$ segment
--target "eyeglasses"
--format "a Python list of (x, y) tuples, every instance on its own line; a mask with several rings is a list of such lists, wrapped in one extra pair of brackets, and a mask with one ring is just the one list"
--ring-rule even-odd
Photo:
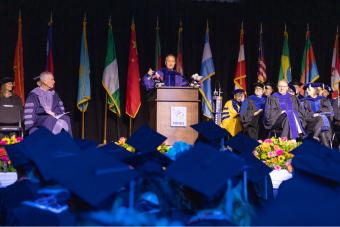
[(287, 86), (278, 86), (278, 88), (285, 88), (289, 86)]

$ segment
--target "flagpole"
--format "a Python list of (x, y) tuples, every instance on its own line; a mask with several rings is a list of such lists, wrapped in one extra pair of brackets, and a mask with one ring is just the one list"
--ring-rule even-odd
[(129, 121), (129, 136), (131, 136), (132, 132), (132, 119), (130, 116)]
[(84, 121), (85, 115), (85, 111), (82, 111), (82, 139), (84, 139)]
[(106, 144), (107, 142), (107, 95), (108, 97), (107, 92), (105, 92), (105, 102), (104, 109), (105, 107), (104, 114), (104, 133), (103, 144)]
[(119, 118), (117, 114), (116, 118), (116, 122), (117, 134), (117, 142), (119, 140), (120, 136), (120, 131), (119, 122)]

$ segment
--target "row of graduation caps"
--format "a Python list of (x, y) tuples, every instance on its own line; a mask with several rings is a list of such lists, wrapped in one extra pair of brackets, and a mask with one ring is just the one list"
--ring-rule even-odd
[[(211, 122), (203, 122), (191, 127), (198, 131), (200, 136), (193, 147), (188, 151), (180, 155), (174, 160), (157, 151), (157, 147), (164, 142), (167, 138), (145, 125), (138, 129), (126, 142), (136, 149), (136, 153), (131, 153), (113, 143), (100, 147), (82, 140), (83, 151), (65, 131), (55, 136), (47, 130), (42, 128), (26, 138), (23, 142), (8, 146), (6, 149), (14, 167), (25, 166), (32, 161), (38, 168), (45, 181), (53, 180), (69, 190), (96, 209), (108, 198), (125, 186), (129, 185), (130, 201), (129, 207), (133, 207), (134, 181), (143, 171), (160, 174), (194, 190), (211, 199), (222, 190), (230, 190), (231, 181), (238, 177), (243, 180), (243, 192), (244, 200), (248, 202), (247, 182), (267, 182), (271, 169), (255, 157), (252, 152), (259, 143), (242, 134), (237, 135), (226, 141), (223, 140), (228, 136), (228, 132)], [(280, 193), (276, 201), (256, 219), (255, 223), (262, 225), (266, 224), (275, 225), (303, 224), (324, 225), (331, 223), (340, 223), (339, 215), (337, 215), (339, 204), (340, 163), (340, 153), (325, 147), (312, 140), (306, 140), (292, 152), (296, 155), (293, 160), (294, 174), (293, 178)], [(224, 149), (225, 145), (234, 153)], [(319, 209), (314, 208), (317, 203)]]

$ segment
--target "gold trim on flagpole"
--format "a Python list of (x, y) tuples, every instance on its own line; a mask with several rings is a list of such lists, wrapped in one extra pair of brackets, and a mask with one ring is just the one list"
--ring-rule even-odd
[(85, 116), (85, 112), (83, 110), (82, 113), (82, 139), (84, 139), (84, 122), (85, 118), (84, 120)]
[(103, 144), (106, 144), (107, 142), (107, 95), (108, 97), (107, 92), (105, 92), (105, 102), (104, 109), (105, 107), (104, 114), (104, 133)]
[(132, 119), (130, 116), (129, 121), (129, 136), (131, 136), (132, 132)]

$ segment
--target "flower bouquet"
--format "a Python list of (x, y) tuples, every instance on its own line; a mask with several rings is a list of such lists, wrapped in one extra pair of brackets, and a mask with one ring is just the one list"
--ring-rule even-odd
[(289, 140), (285, 137), (279, 138), (272, 137), (272, 138), (264, 140), (265, 141), (260, 140), (258, 141), (260, 144), (254, 152), (254, 155), (264, 163), (271, 168), (275, 170), (280, 170), (285, 169), (291, 173), (293, 169), (292, 168), (291, 161), (294, 156), (290, 151), (291, 151), (297, 147), (302, 143), (295, 140)]
[(17, 137), (13, 135), (14, 136), (8, 137), (3, 137), (0, 141), (0, 172), (15, 172), (15, 170), (13, 166), (12, 167), (11, 162), (4, 147), (6, 145), (8, 145), (18, 143), (22, 141), (22, 139), (21, 137)]

